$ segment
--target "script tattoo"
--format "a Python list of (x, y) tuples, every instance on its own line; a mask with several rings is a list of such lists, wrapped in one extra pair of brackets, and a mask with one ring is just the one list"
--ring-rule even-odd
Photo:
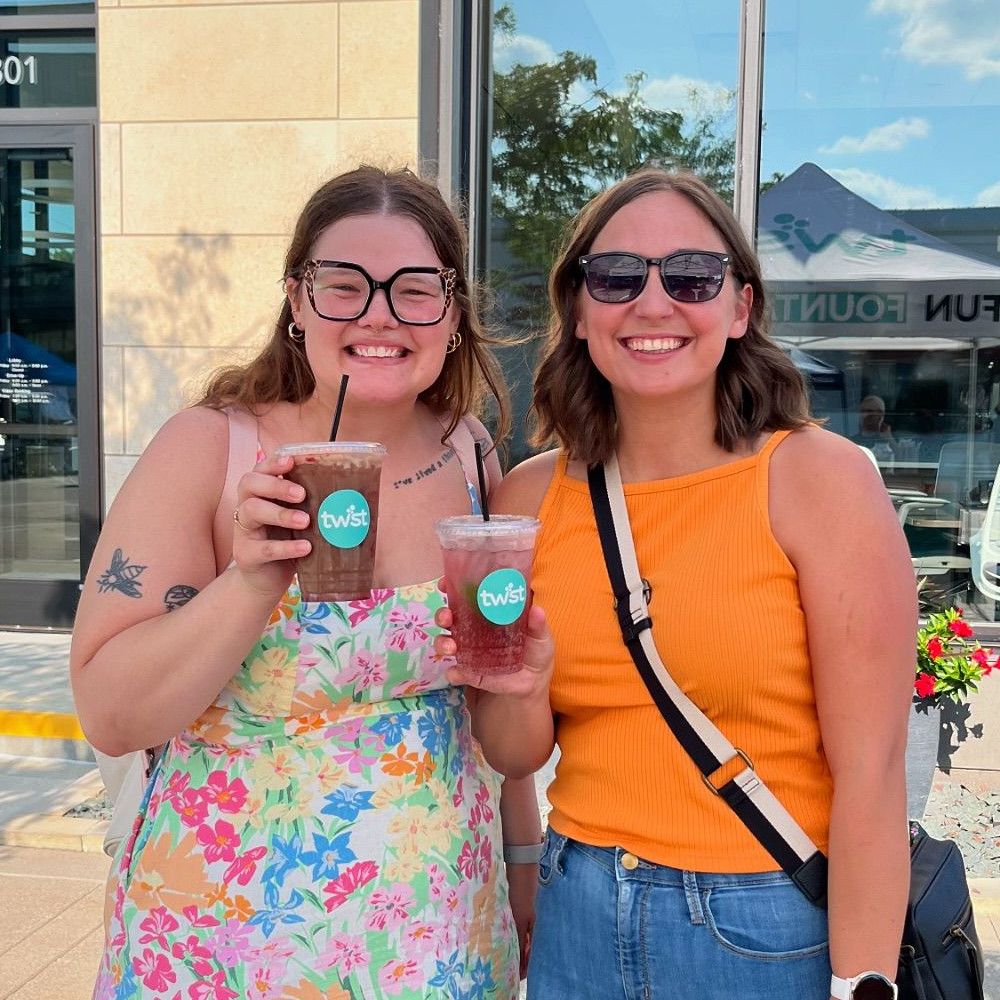
[(442, 468), (451, 461), (455, 457), (455, 453), (453, 449), (449, 448), (442, 453), (439, 458), (426, 467), (416, 470), (413, 474), (397, 480), (393, 483), (393, 487), (396, 489), (411, 485), (433, 474)]
[(98, 578), (99, 592), (117, 591), (130, 598), (140, 598), (142, 583), (136, 579), (148, 568), (144, 565), (132, 564), (120, 548), (116, 548), (113, 554), (109, 568)]
[(167, 612), (169, 612), (186, 604), (198, 593), (197, 589), (188, 585), (179, 584), (173, 586), (168, 589), (164, 596), (164, 602)]

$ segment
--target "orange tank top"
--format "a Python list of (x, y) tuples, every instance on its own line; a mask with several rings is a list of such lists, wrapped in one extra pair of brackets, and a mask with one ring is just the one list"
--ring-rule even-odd
[[(818, 847), (826, 851), (832, 781), (821, 743), (803, 612), (795, 570), (771, 531), (768, 512), (768, 472), (771, 453), (790, 432), (776, 432), (754, 456), (681, 477), (624, 486), (640, 570), (652, 587), (650, 610), (656, 647), (677, 684), (754, 763), (757, 771)], [(533, 593), (549, 617), (557, 648), (551, 695), (560, 757), (549, 793), (552, 809), (549, 821), (557, 832), (596, 846), (620, 846), (652, 862), (695, 871), (740, 873), (777, 870), (778, 866), (722, 800), (707, 790), (694, 764), (676, 741), (652, 701), (621, 639), (586, 482), (567, 477), (565, 456), (561, 456), (538, 515), (543, 523), (533, 574)]]

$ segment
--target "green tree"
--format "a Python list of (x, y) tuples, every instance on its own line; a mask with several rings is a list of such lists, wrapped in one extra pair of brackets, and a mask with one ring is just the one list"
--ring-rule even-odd
[[(732, 197), (734, 142), (731, 121), (734, 94), (723, 111), (698, 108), (697, 94), (690, 95), (696, 114), (687, 122), (681, 112), (652, 107), (643, 96), (644, 73), (629, 74), (620, 90), (599, 85), (596, 59), (567, 50), (550, 62), (529, 65), (515, 64), (508, 71), (495, 73), (491, 203), (495, 241), (502, 243), (511, 260), (494, 261), (491, 278), (503, 302), (508, 323), (518, 326), (535, 325), (545, 311), (541, 285), (569, 221), (590, 198), (628, 173), (648, 163), (694, 170), (728, 200)], [(500, 35), (512, 36), (516, 30), (516, 19), (509, 4), (495, 11), (495, 28)]]

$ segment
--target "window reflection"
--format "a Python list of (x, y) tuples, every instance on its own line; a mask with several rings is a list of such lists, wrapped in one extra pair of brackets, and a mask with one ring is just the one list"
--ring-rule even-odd
[(767, 177), (759, 204), (758, 245), (774, 304), (775, 333), (810, 381), (814, 410), (832, 429), (866, 448), (894, 498), (927, 606), (963, 602), (969, 613), (996, 619), (995, 607), (974, 586), (977, 539), (1000, 463), (1000, 191), (996, 171), (999, 139), (981, 126), (1000, 112), (1000, 67), (972, 43), (987, 27), (950, 4), (911, 4), (898, 0), (847, 0), (833, 9), (802, 0), (769, 0), (767, 14), (761, 175)]
[[(550, 264), (567, 223), (589, 198), (641, 165), (652, 162), (695, 170), (731, 202), (733, 191), (738, 0), (699, 6), (696, 18), (688, 5), (671, 0), (638, 0), (627, 7), (556, 0), (543, 4), (517, 0), (495, 6), (493, 41), (493, 119), (490, 168), (491, 194), (487, 259), (482, 262), (496, 293), (501, 325), (511, 334), (532, 334), (544, 327), (547, 311), (545, 285)], [(524, 412), (529, 402), (533, 351), (528, 345), (508, 350), (503, 359), (519, 411)], [(512, 458), (519, 459), (528, 453), (522, 436), (513, 441)]]

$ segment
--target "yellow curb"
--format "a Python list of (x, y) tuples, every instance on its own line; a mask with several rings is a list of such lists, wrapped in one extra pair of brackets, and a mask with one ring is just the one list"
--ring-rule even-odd
[(77, 717), (73, 714), (49, 712), (37, 712), (14, 710), (0, 710), (0, 736), (78, 740), (85, 741), (86, 739)]

